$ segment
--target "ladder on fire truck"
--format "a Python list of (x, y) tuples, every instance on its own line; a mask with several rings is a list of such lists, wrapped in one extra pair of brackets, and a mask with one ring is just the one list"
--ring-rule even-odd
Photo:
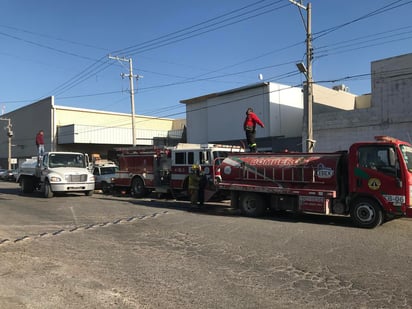
[(315, 180), (316, 172), (315, 167), (301, 166), (296, 166), (272, 167), (261, 167), (257, 168), (252, 166), (244, 166), (243, 171), (243, 175), (240, 177), (245, 180), (264, 181), (276, 183), (278, 182), (299, 183), (323, 183)]

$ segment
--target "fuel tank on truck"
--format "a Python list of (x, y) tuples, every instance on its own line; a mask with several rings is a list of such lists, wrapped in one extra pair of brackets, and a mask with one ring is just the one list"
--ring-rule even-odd
[(254, 185), (259, 185), (271, 187), (281, 187), (304, 188), (331, 190), (338, 190), (339, 182), (346, 181), (346, 153), (342, 152), (332, 153), (248, 153), (231, 155), (224, 159), (220, 167), (222, 182), (247, 184)]
[(27, 160), (21, 164), (20, 169), (20, 173), (35, 174), (37, 165), (38, 165), (38, 159), (37, 157), (33, 157), (29, 159), (25, 159)]

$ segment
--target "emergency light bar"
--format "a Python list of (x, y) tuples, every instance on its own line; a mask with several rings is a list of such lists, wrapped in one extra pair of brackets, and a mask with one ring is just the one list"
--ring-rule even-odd
[(378, 141), (394, 142), (399, 142), (399, 140), (393, 137), (381, 135), (382, 136), (375, 136), (375, 140)]

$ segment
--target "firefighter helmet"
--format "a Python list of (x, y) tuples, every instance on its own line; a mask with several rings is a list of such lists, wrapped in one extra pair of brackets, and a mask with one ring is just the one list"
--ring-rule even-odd
[(200, 173), (201, 169), (200, 165), (196, 164), (193, 164), (191, 168), (192, 172), (197, 172), (199, 171)]

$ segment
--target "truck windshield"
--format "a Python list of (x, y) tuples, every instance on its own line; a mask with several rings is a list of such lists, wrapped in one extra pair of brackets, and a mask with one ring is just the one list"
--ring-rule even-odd
[(409, 172), (412, 172), (412, 147), (411, 147), (407, 145), (400, 145), (400, 147), (402, 154), (404, 160), (407, 166)]
[(51, 168), (64, 167), (75, 167), (82, 168), (86, 167), (85, 163), (84, 156), (80, 154), (68, 154), (54, 153), (56, 154), (51, 154), (49, 157), (49, 167)]

